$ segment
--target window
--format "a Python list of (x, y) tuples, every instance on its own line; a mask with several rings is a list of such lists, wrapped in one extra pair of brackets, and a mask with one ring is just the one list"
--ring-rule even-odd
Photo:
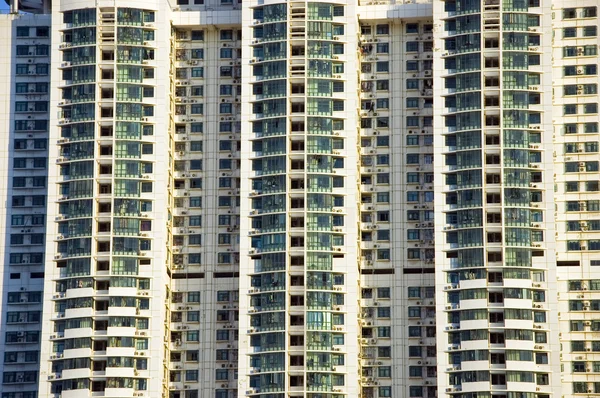
[(391, 347), (383, 347), (379, 346), (381, 347), (377, 347), (377, 354), (378, 358), (390, 358), (391, 356)]
[(143, 97), (147, 98), (151, 98), (154, 97), (154, 88), (152, 87), (144, 87), (143, 90)]
[(573, 38), (577, 36), (577, 31), (575, 27), (569, 27), (563, 29), (563, 38)]
[(376, 196), (376, 199), (377, 203), (389, 203), (389, 192), (378, 192)]
[(406, 127), (418, 127), (420, 126), (419, 121), (419, 117), (415, 116), (407, 116), (406, 121)]
[(203, 131), (203, 123), (193, 123), (190, 125), (191, 133), (202, 133)]
[(376, 50), (376, 52), (380, 54), (383, 53), (389, 53), (389, 43), (377, 43)]
[(38, 37), (46, 37), (50, 36), (50, 28), (49, 28), (45, 26), (40, 26), (35, 28), (35, 35)]
[(219, 125), (219, 132), (231, 132), (232, 130), (232, 123), (230, 122), (220, 122)]
[(563, 72), (565, 76), (575, 76), (577, 73), (577, 67), (575, 66), (566, 66), (563, 68)]
[(409, 346), (409, 357), (422, 357), (422, 348), (419, 346)]
[(406, 99), (406, 107), (409, 108), (418, 108), (419, 106), (419, 98), (409, 97), (407, 98)]
[(191, 362), (198, 362), (199, 360), (199, 351), (195, 350), (189, 350), (187, 351), (186, 352), (186, 356), (185, 360)]
[(202, 197), (196, 196), (192, 197), (190, 197), (190, 199), (189, 206), (192, 208), (198, 208), (202, 207)]
[(577, 85), (565, 85), (563, 88), (563, 95), (568, 96), (573, 95), (577, 95)]
[(383, 136), (379, 135), (381, 136), (377, 136), (376, 142), (376, 146), (379, 147), (388, 147), (389, 145), (389, 136)]
[(419, 154), (407, 154), (406, 157), (406, 163), (409, 164), (419, 164), (420, 158)]
[(185, 381), (198, 381), (198, 370), (186, 370), (185, 375)]
[(421, 309), (420, 307), (410, 306), (408, 308), (408, 317), (411, 318), (420, 318), (421, 316)]
[(199, 333), (198, 331), (190, 330), (192, 331), (187, 331), (186, 336), (186, 341), (189, 342), (198, 342), (199, 340)]
[(221, 30), (220, 33), (220, 40), (233, 40), (233, 30)]
[(219, 341), (228, 341), (229, 339), (229, 330), (217, 330), (216, 333), (216, 340)]
[(389, 25), (385, 24), (378, 24), (376, 27), (376, 34), (379, 35), (389, 35)]
[(220, 95), (225, 96), (229, 96), (233, 94), (233, 86), (231, 85), (220, 85)]
[(232, 254), (223, 252), (224, 253), (218, 253), (217, 256), (217, 263), (220, 264), (231, 264), (231, 255)]
[[(16, 52), (17, 56), (26, 56), (30, 54), (29, 49), (29, 46), (27, 45), (18, 45), (16, 48)], [(31, 53), (32, 56), (34, 54), (32, 53)]]
[(419, 42), (415, 41), (410, 41), (406, 43), (406, 51), (409, 52), (418, 52), (419, 50)]
[(408, 191), (407, 194), (407, 202), (418, 202), (419, 200), (419, 192), (413, 191)]
[(202, 115), (203, 113), (203, 104), (194, 104), (192, 105), (191, 106), (191, 114), (198, 115)]
[(29, 32), (30, 28), (28, 27), (17, 27), (16, 32), (16, 36), (19, 37), (28, 37), (30, 33)]
[(204, 68), (202, 67), (195, 67), (191, 69), (191, 77), (196, 78), (203, 78), (204, 76)]
[(41, 75), (46, 75), (48, 74), (49, 66), (48, 64), (37, 64), (36, 67), (36, 74)]
[(199, 215), (195, 215), (197, 216), (190, 216), (189, 219), (189, 226), (192, 227), (201, 227), (202, 225), (201, 216)]
[(563, 10), (563, 19), (573, 19), (577, 17), (577, 13), (575, 8), (566, 8), (564, 9)]
[(598, 104), (596, 103), (588, 103), (583, 105), (584, 114), (593, 114), (598, 113)]
[(577, 114), (577, 104), (565, 104), (564, 107), (564, 115), (572, 115)]
[(376, 63), (376, 71), (380, 73), (385, 73), (389, 72), (389, 62), (385, 61), (381, 61)]
[(191, 52), (191, 58), (194, 59), (204, 59), (204, 49), (192, 49)]
[(596, 133), (599, 131), (598, 128), (598, 124), (599, 123), (595, 122), (584, 123), (584, 133)]
[(409, 34), (419, 33), (419, 25), (416, 23), (409, 23), (407, 24), (406, 25), (406, 33)]
[(417, 79), (407, 79), (406, 82), (406, 86), (407, 90), (418, 90), (419, 88), (419, 80)]
[(187, 302), (194, 303), (199, 303), (200, 301), (200, 292), (198, 291), (194, 292), (188, 292), (187, 298)]
[(590, 65), (586, 65), (583, 67), (584, 73), (582, 74), (589, 75), (596, 75), (597, 73), (597, 65), (593, 64), (588, 64)]
[(218, 361), (227, 361), (229, 358), (229, 350), (223, 349), (220, 349), (216, 350), (216, 356)]
[(597, 26), (585, 26), (583, 29), (583, 36), (586, 37), (592, 37), (597, 36)]
[(409, 71), (418, 71), (419, 69), (419, 62), (414, 60), (410, 60), (406, 62), (406, 70)]
[[(199, 234), (196, 234), (188, 236), (188, 244), (191, 245), (201, 245), (201, 235)], [(198, 253), (198, 259), (197, 263), (200, 263), (199, 256), (200, 256)]]
[(217, 301), (220, 302), (229, 302), (230, 300), (230, 292), (228, 291), (217, 291)]
[[(17, 64), (16, 67), (16, 74), (19, 75), (24, 75), (28, 74), (29, 68), (30, 67), (26, 64)], [(25, 109), (19, 110), (22, 111), (26, 111), (26, 107), (25, 105)]]
[(219, 143), (219, 150), (222, 151), (230, 151), (232, 148), (232, 142), (229, 140), (220, 140)]
[(191, 96), (203, 96), (203, 86), (201, 85), (191, 86)]
[(568, 192), (578, 192), (579, 190), (579, 182), (574, 181), (572, 182), (566, 182), (565, 185), (565, 191)]
[(390, 250), (388, 249), (378, 249), (377, 252), (377, 260), (390, 260)]
[(378, 327), (377, 329), (377, 333), (378, 337), (383, 338), (390, 338), (391, 336), (391, 328), (389, 327)]
[(216, 380), (228, 380), (228, 369), (216, 369), (216, 373), (215, 376)]
[(219, 159), (219, 170), (230, 170), (232, 167), (233, 163), (232, 159)]
[(10, 237), (10, 244), (13, 245), (22, 245), (24, 241), (24, 235), (16, 234), (11, 234)]
[(583, 9), (581, 15), (582, 18), (595, 18), (597, 15), (597, 7), (586, 7), (584, 8)]
[(219, 113), (222, 114), (231, 114), (233, 109), (233, 107), (231, 103), (223, 103), (219, 104)]
[(200, 30), (193, 30), (191, 33), (191, 40), (196, 41), (203, 41), (204, 39), (204, 31)]
[(388, 109), (389, 107), (389, 99), (387, 98), (378, 98), (376, 102), (376, 105), (377, 109)]
[(409, 366), (409, 377), (414, 377), (418, 378), (422, 377), (422, 367), (420, 366)]
[(190, 144), (190, 151), (193, 152), (202, 152), (203, 150), (203, 142), (201, 141), (191, 141)]

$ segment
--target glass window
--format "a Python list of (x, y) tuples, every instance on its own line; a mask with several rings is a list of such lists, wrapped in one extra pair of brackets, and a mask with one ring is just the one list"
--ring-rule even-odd
[(593, 114), (598, 113), (598, 104), (596, 103), (588, 103), (583, 105), (584, 113), (585, 114)]
[(199, 115), (203, 114), (203, 104), (194, 104), (192, 105), (191, 106), (191, 114), (194, 114)]
[(191, 58), (194, 59), (204, 59), (204, 49), (192, 49), (191, 52)]
[(231, 114), (233, 110), (233, 107), (231, 103), (223, 103), (219, 104), (219, 113), (222, 114)]
[(583, 29), (583, 36), (586, 37), (592, 37), (597, 36), (597, 26), (585, 26)]
[(564, 115), (568, 115), (577, 114), (577, 104), (565, 104), (563, 108), (564, 108)]
[(201, 141), (191, 141), (190, 144), (190, 151), (193, 152), (202, 152), (203, 150), (203, 142)]
[(577, 36), (577, 29), (574, 27), (563, 28), (563, 37), (566, 38), (573, 38)]
[(376, 27), (376, 34), (379, 35), (388, 35), (389, 33), (389, 25), (387, 24), (378, 24)]
[(16, 32), (16, 36), (19, 37), (27, 37), (30, 35), (29, 30), (30, 32), (30, 28), (28, 27), (17, 27)]
[(417, 41), (410, 41), (406, 43), (406, 51), (409, 52), (418, 52), (419, 50), (419, 42)]
[(196, 292), (188, 292), (187, 302), (194, 303), (199, 303), (200, 301), (200, 292), (198, 291), (194, 291)]
[(597, 7), (593, 6), (595, 7), (584, 7), (581, 14), (582, 18), (593, 18), (597, 16)]
[(563, 10), (563, 19), (573, 19), (577, 17), (577, 13), (575, 8), (566, 8), (564, 9)]
[(191, 69), (191, 76), (197, 78), (202, 78), (204, 74), (204, 68), (202, 67), (195, 67)]
[(409, 108), (418, 108), (419, 106), (419, 98), (412, 97), (408, 97), (407, 99), (406, 97), (406, 107)]
[(233, 40), (233, 30), (225, 29), (220, 31), (220, 39), (223, 40)]
[(407, 90), (412, 90), (410, 89), (418, 90), (419, 88), (419, 80), (417, 79), (407, 79), (406, 82), (406, 86)]
[(407, 23), (406, 26), (406, 33), (410, 34), (419, 33), (419, 24), (417, 23)]
[(389, 53), (389, 43), (377, 43), (376, 49), (377, 53)]

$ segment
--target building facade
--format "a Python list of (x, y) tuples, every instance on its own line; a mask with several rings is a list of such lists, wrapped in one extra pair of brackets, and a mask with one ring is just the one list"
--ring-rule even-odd
[(51, 20), (48, 15), (34, 15), (23, 17), (19, 15), (2, 15), (0, 26), (2, 41), (2, 70), (0, 79), (3, 90), (0, 112), (2, 131), (1, 145), (2, 151), (2, 187), (0, 193), (2, 202), (0, 222), (2, 233), (2, 244), (1, 257), (3, 262), (1, 306), (3, 319), (0, 324), (3, 346), (3, 360), (0, 366), (2, 374), (2, 395), (13, 396), (17, 391), (23, 398), (36, 396), (39, 373), (39, 363), (43, 310), (45, 232), (47, 227), (47, 208), (50, 83), (50, 30)]
[(315, 398), (378, 397), (535, 398), (593, 396), (600, 393), (599, 325), (598, 225), (598, 21), (596, 1), (488, 0), (361, 2), (191, 0), (110, 2), (25, 0), (11, 5), (12, 14), (0, 15), (2, 73), (2, 189), (3, 276), (0, 329), (3, 336), (2, 398), (72, 397), (269, 398), (300, 397)]

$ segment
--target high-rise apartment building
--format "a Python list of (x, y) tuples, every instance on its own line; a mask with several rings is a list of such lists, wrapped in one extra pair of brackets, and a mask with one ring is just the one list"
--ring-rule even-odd
[(598, 3), (594, 0), (298, 1), (226, 0), (128, 1), (14, 0), (10, 14), (0, 15), (0, 87), (2, 205), (0, 223), (3, 266), (0, 330), (3, 347), (1, 398), (159, 397), (172, 398), (316, 398), (385, 397), (526, 398), (591, 397), (600, 394), (600, 272), (600, 242), (598, 92)]
[(434, 15), (444, 24), (435, 37), (440, 50), (434, 59), (435, 79), (435, 184), (438, 197), (436, 204), (436, 282), (438, 323), (438, 366), (443, 372), (438, 379), (438, 392), (462, 396), (523, 397), (549, 397), (561, 393), (557, 302), (547, 296), (556, 294), (556, 256), (554, 212), (552, 79), (552, 41), (551, 2), (520, 1), (510, 2), (484, 1), (478, 2), (434, 3)]
[(2, 93), (0, 104), (0, 144), (2, 156), (0, 199), (2, 203), (0, 210), (2, 285), (0, 300), (2, 308), (2, 320), (0, 324), (3, 358), (0, 364), (2, 379), (1, 391), (3, 397), (35, 397), (39, 375), (39, 360), (41, 339), (45, 260), (45, 234), (47, 226), (48, 148), (50, 89), (50, 30), (51, 20), (48, 15), (0, 15), (0, 40), (2, 44), (0, 82)]

